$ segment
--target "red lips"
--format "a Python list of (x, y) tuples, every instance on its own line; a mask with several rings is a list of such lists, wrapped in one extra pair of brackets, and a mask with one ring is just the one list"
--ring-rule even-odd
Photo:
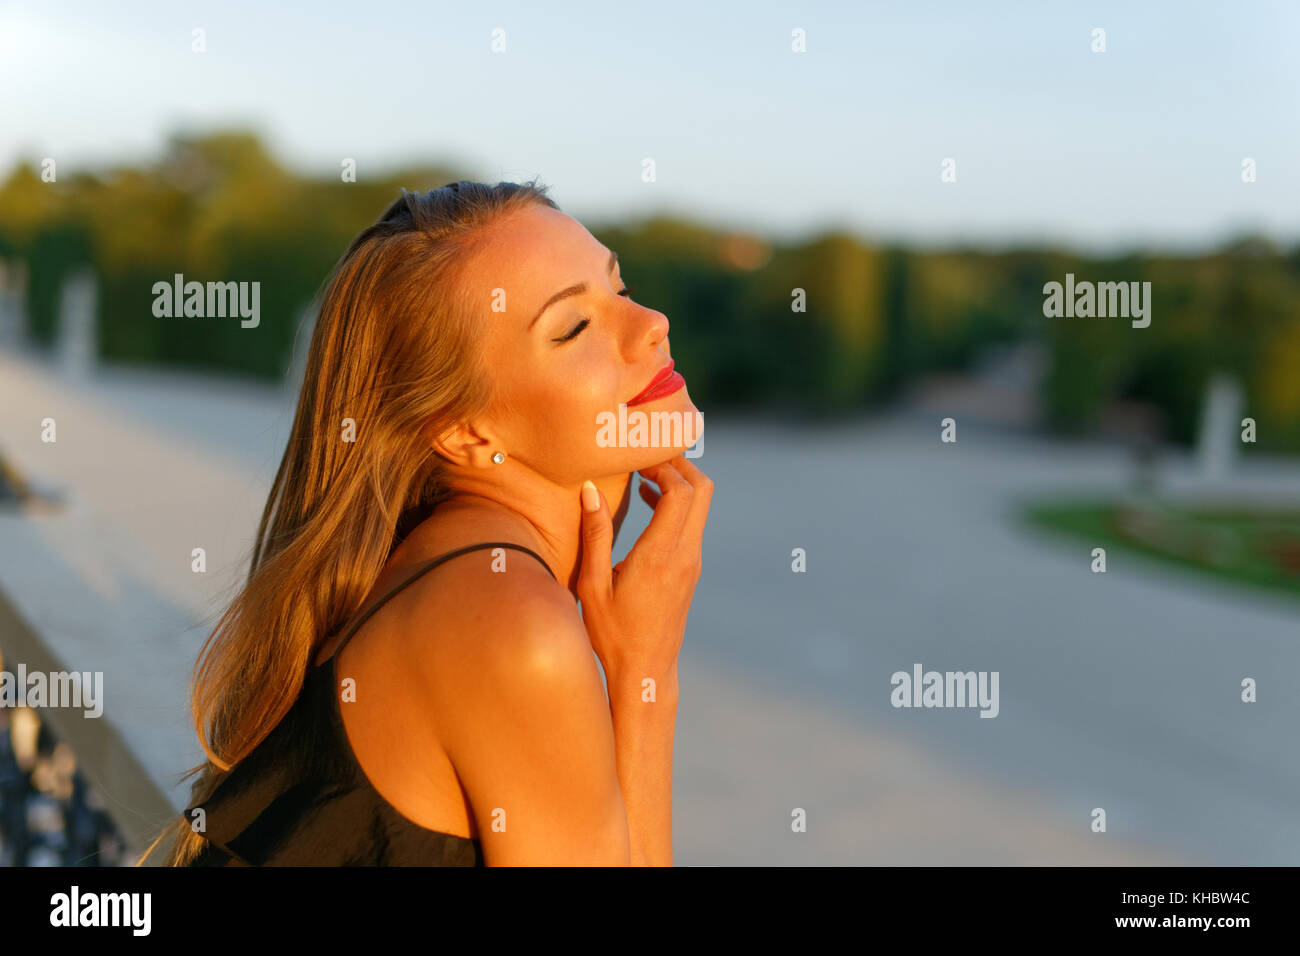
[(669, 363), (657, 373), (644, 390), (625, 404), (629, 406), (641, 404), (666, 396), (684, 386), (685, 382), (682, 376), (674, 371), (674, 362), (670, 359)]

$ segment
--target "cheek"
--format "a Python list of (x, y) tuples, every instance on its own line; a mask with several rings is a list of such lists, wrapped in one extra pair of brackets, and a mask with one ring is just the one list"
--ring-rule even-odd
[(566, 423), (571, 429), (589, 437), (593, 436), (597, 427), (597, 416), (603, 412), (617, 413), (621, 383), (617, 375), (606, 365), (585, 366), (566, 377), (560, 386), (565, 396), (563, 406), (566, 411)]
[(573, 360), (561, 364), (550, 384), (554, 414), (547, 425), (557, 433), (563, 432), (563, 438), (555, 437), (566, 444), (572, 453), (581, 454), (595, 449), (602, 413), (617, 414), (621, 393), (627, 390), (615, 361), (602, 349), (594, 348), (587, 352), (572, 356)]
[(592, 411), (616, 408), (623, 385), (619, 377), (619, 358), (598, 335), (591, 335), (587, 342), (580, 343), (549, 371), (550, 385), (556, 392), (565, 395), (565, 405), (579, 405)]
[(503, 394), (503, 410), (512, 409), (518, 414), (510, 429), (524, 428), (528, 434), (516, 437), (531, 445), (538, 442), (569, 454), (595, 447), (600, 412), (617, 413), (621, 392), (627, 390), (613, 363), (595, 350), (588, 354), (575, 354), (562, 361), (535, 365), (530, 369), (520, 370), (508, 379), (510, 383)]

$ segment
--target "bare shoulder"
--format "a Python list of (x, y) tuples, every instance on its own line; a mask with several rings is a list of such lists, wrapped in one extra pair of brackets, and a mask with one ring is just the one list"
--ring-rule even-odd
[(487, 865), (625, 865), (630, 859), (629, 827), (618, 775), (612, 719), (598, 665), (573, 596), (534, 559), (513, 553), (504, 570), (494, 570), (489, 561), (456, 559), (457, 567), (417, 603), (417, 629), (437, 628), (438, 635), (418, 657), (421, 669), (418, 681), (431, 703), (423, 711), (433, 722), (438, 743), (454, 771), (481, 839)]
[[(389, 720), (387, 735), (418, 746), (426, 734), (439, 766), (413, 769), (416, 786), (440, 785), (443, 769), (453, 774), (489, 865), (626, 865), (630, 859), (629, 827), (618, 775), (612, 718), (600, 671), (574, 595), (536, 558), (514, 548), (482, 548), (455, 556), (416, 581), (390, 625), (389, 667), (404, 669), (411, 706)], [(476, 519), (459, 525), (449, 520), (437, 532), (413, 541), (401, 559), (412, 564), (446, 551), (457, 542), (500, 533), (499, 540), (511, 540), (503, 526)]]
[(413, 597), (406, 634), (410, 656), (438, 714), (439, 724), (449, 727), (463, 718), (472, 717), (477, 706), (489, 706), (519, 680), (534, 680), (539, 672), (551, 668), (562, 682), (567, 674), (589, 686), (593, 676), (599, 685), (599, 673), (575, 598), (536, 558), (513, 549), (484, 549), (460, 555), (435, 569)]

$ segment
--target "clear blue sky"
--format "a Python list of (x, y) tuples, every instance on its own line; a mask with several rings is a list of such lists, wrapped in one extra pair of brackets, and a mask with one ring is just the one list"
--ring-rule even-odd
[[(1049, 240), (1087, 248), (1146, 245), (1200, 248), (1247, 229), (1290, 241), (1300, 238), (1300, 2), (1115, 2), (681, 3), (426, 3), (76, 2), (0, 3), (0, 171), (20, 156), (54, 156), (61, 171), (156, 155), (167, 132), (251, 122), (282, 162), (301, 170), (335, 174), (343, 157), (357, 158), (360, 176), (403, 160), (453, 159), (479, 179), (542, 177), (563, 209), (589, 223), (668, 210), (710, 222), (792, 238), (835, 225), (861, 235), (936, 244)], [(641, 158), (656, 159), (657, 183), (641, 182)], [(956, 159), (957, 182), (940, 183), (940, 162)], [(1242, 184), (1241, 161), (1256, 159), (1258, 182)], [(1093, 27), (1106, 29), (1106, 53), (1090, 52)], [(207, 53), (191, 52), (193, 28), (206, 29)], [(807, 53), (790, 52), (794, 28), (806, 30)], [(490, 52), (495, 28), (505, 30), (506, 53)]]

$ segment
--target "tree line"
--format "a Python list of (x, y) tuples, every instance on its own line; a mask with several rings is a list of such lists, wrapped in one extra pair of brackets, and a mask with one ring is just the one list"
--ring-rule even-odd
[[(1246, 390), (1246, 414), (1256, 418), (1259, 449), (1300, 452), (1300, 245), (1281, 250), (1258, 238), (1244, 238), (1211, 254), (1181, 257), (1151, 253), (1090, 257), (1050, 248), (916, 250), (833, 232), (796, 244), (735, 235), (676, 218), (592, 228), (598, 239), (616, 251), (637, 300), (667, 314), (673, 325), (673, 354), (701, 408), (778, 411), (814, 416), (846, 414), (887, 402), (920, 376), (937, 371), (961, 372), (990, 345), (1042, 342), (1050, 359), (1038, 398), (1046, 425), (1059, 434), (1086, 434), (1116, 400), (1144, 403), (1157, 411), (1165, 439), (1184, 444), (1194, 441), (1207, 380), (1218, 371), (1234, 375)], [(275, 381), (285, 374), (298, 325), (347, 243), (397, 196), (401, 187), (421, 191), (472, 175), (436, 166), (402, 168), (352, 182), (298, 174), (279, 165), (252, 133), (234, 131), (172, 138), (156, 163), (45, 180), (39, 162), (20, 162), (0, 185), (0, 258), (23, 260), (28, 272), (26, 331), (36, 343), (54, 343), (61, 284), (76, 270), (90, 268), (99, 280), (96, 323), (101, 358), (219, 370)], [(152, 310), (154, 285), (179, 273), (187, 279), (260, 282), (260, 322), (254, 330), (229, 321), (158, 319)], [(1150, 283), (1148, 325), (1138, 328), (1123, 318), (1045, 313), (1046, 288), (1069, 275), (1087, 283)]]

